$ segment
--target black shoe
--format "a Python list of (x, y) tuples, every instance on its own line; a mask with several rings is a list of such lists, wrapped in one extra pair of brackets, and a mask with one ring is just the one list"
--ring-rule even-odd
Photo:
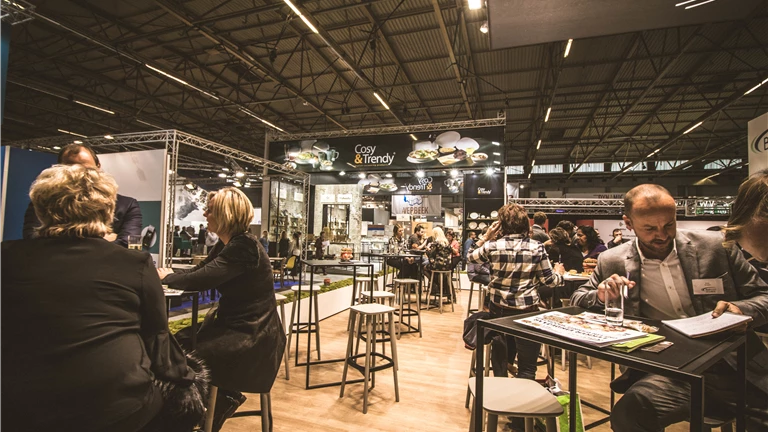
[(218, 432), (221, 428), (226, 420), (232, 416), (236, 411), (247, 399), (242, 393), (219, 389), (219, 394), (216, 399), (216, 404), (214, 414), (212, 429), (213, 432)]
[(514, 432), (525, 432), (525, 419), (518, 417), (510, 417), (512, 416), (506, 418), (511, 422), (506, 423), (507, 428)]

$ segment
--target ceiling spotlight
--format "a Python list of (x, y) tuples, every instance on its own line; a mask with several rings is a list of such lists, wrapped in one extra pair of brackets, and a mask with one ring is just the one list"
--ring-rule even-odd
[(340, 173), (339, 171), (339, 176), (345, 176), (346, 174), (346, 172), (345, 171), (341, 171)]
[(245, 188), (249, 188), (251, 187), (251, 183), (245, 183), (244, 186)]
[(420, 178), (423, 178), (425, 176), (425, 172), (421, 170), (420, 170), (416, 172), (416, 176)]
[(113, 136), (108, 134), (109, 135), (104, 135), (104, 138), (107, 139), (114, 139), (114, 137)]
[(484, 34), (487, 34), (489, 30), (488, 22), (486, 21), (481, 25), (480, 30), (480, 32)]
[(387, 178), (391, 178), (394, 176), (390, 173), (386, 173), (385, 176)]
[(235, 177), (240, 178), (241, 178), (245, 175), (244, 172), (240, 171), (238, 171), (235, 173)]
[(233, 181), (233, 185), (236, 187), (241, 187), (242, 185), (239, 181), (235, 181), (234, 183)]
[(76, 144), (81, 144), (84, 142), (80, 140), (74, 140), (73, 143)]
[(524, 183), (523, 185), (522, 183), (520, 186), (520, 189), (524, 189), (525, 187)]
[(411, 134), (410, 135), (410, 136), (414, 141), (418, 139), (417, 138), (415, 135)]
[(60, 150), (61, 148), (60, 146), (56, 145), (57, 146), (53, 146), (52, 149), (55, 150)]
[(455, 170), (451, 170), (450, 175), (455, 178), (456, 177), (459, 175), (459, 171), (454, 169)]
[(358, 176), (358, 178), (363, 179), (366, 177), (365, 173), (359, 173)]
[(468, 6), (470, 10), (477, 10), (481, 8), (482, 8), (482, 0), (468, 0)]
[(226, 178), (227, 176), (228, 175), (224, 173), (220, 173), (217, 175), (221, 178)]
[(493, 141), (492, 144), (496, 146), (500, 146), (500, 142), (497, 142)]
[(569, 39), (566, 46), (564, 54), (564, 58), (568, 56), (572, 45), (573, 39)]
[(494, 169), (490, 167), (486, 169), (485, 172), (487, 175), (491, 175), (494, 174)]
[(222, 171), (227, 172), (231, 171), (230, 170), (229, 168), (225, 167), (224, 168), (223, 166)]

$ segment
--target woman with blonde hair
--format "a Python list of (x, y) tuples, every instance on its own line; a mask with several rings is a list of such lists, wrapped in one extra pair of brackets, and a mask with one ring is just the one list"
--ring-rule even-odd
[(731, 215), (725, 229), (725, 237), (727, 241), (736, 241), (745, 257), (757, 270), (763, 280), (768, 282), (768, 241), (766, 241), (768, 230), (768, 169), (764, 169), (753, 174), (740, 185), (736, 198), (731, 209)]
[(201, 418), (207, 384), (188, 368), (184, 353), (168, 329), (164, 294), (151, 257), (147, 252), (126, 249), (103, 238), (110, 233), (116, 204), (117, 186), (113, 178), (97, 169), (78, 165), (54, 165), (43, 171), (32, 185), (30, 195), (35, 213), (41, 224), (34, 239), (2, 242), (2, 324), (3, 352), (2, 359), (3, 429), (18, 431), (45, 431), (49, 430), (122, 432), (176, 430), (179, 425), (166, 423), (164, 401), (169, 384), (197, 394), (197, 411), (189, 418), (188, 431)]
[[(254, 213), (250, 199), (238, 188), (226, 187), (208, 195), (208, 205), (204, 214), (208, 223), (208, 230), (218, 234), (219, 241), (205, 260), (190, 270), (175, 272), (169, 269), (158, 269), (161, 279), (172, 287), (188, 291), (200, 291), (216, 289), (221, 293), (220, 303), (209, 311), (198, 333), (196, 349), (199, 356), (204, 359), (211, 369), (212, 383), (219, 388), (214, 417), (214, 430), (219, 430), (225, 421), (247, 399), (239, 392), (268, 393), (273, 385), (283, 354), (286, 338), (276, 308), (272, 271), (267, 252), (256, 237), (247, 232)], [(188, 329), (176, 335), (184, 344), (191, 336)]]
[[(427, 265), (427, 274), (429, 275), (433, 270), (442, 271), (446, 271), (451, 269), (452, 250), (449, 242), (443, 231), (439, 226), (432, 229), (432, 235), (433, 241), (427, 253), (427, 257), (429, 261)], [(447, 275), (443, 275), (446, 279), (443, 283), (443, 295), (450, 295), (450, 281)], [(440, 285), (439, 280), (434, 280), (430, 292), (434, 294), (439, 290)]]

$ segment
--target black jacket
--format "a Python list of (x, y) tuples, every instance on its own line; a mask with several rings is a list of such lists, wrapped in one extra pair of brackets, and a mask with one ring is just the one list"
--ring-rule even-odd
[(286, 339), (282, 324), (277, 313), (271, 265), (266, 252), (256, 237), (246, 233), (233, 237), (226, 246), (220, 240), (205, 260), (190, 270), (177, 272), (164, 277), (163, 282), (174, 288), (192, 291), (217, 289), (222, 295), (217, 308), (209, 314), (198, 333), (197, 342), (197, 355), (207, 363), (211, 372), (212, 384), (226, 389), (254, 393), (265, 393), (270, 391), (281, 362)]
[[(112, 228), (113, 232), (117, 234), (117, 238), (114, 243), (127, 248), (129, 235), (141, 235), (142, 229), (142, 214), (138, 202), (134, 198), (123, 196), (118, 194), (116, 204)], [(35, 213), (31, 202), (25, 212), (23, 230), (23, 239), (31, 239), (37, 236), (33, 230), (41, 225), (41, 224)]]
[(561, 262), (564, 266), (566, 271), (575, 270), (580, 273), (583, 272), (583, 260), (584, 258), (580, 250), (574, 246), (561, 244), (552, 244), (546, 248), (547, 253), (551, 262)]
[(99, 238), (58, 237), (2, 242), (2, 395), (2, 429), (18, 431), (134, 431), (125, 425), (125, 419), (150, 419), (156, 415), (163, 402), (152, 382), (153, 377), (170, 381), (190, 383), (195, 374), (187, 368), (184, 353), (168, 330), (165, 299), (156, 270), (148, 253), (126, 249)]

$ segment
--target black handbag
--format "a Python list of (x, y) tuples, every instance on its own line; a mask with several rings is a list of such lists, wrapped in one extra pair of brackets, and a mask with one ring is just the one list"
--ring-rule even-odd
[(209, 392), (210, 375), (209, 370), (202, 360), (189, 353), (185, 353), (188, 367), (194, 371), (195, 375), (191, 384), (185, 384), (155, 379), (154, 384), (159, 388), (164, 402), (163, 407), (159, 415), (162, 420), (164, 432), (190, 432), (201, 423), (205, 415)]

